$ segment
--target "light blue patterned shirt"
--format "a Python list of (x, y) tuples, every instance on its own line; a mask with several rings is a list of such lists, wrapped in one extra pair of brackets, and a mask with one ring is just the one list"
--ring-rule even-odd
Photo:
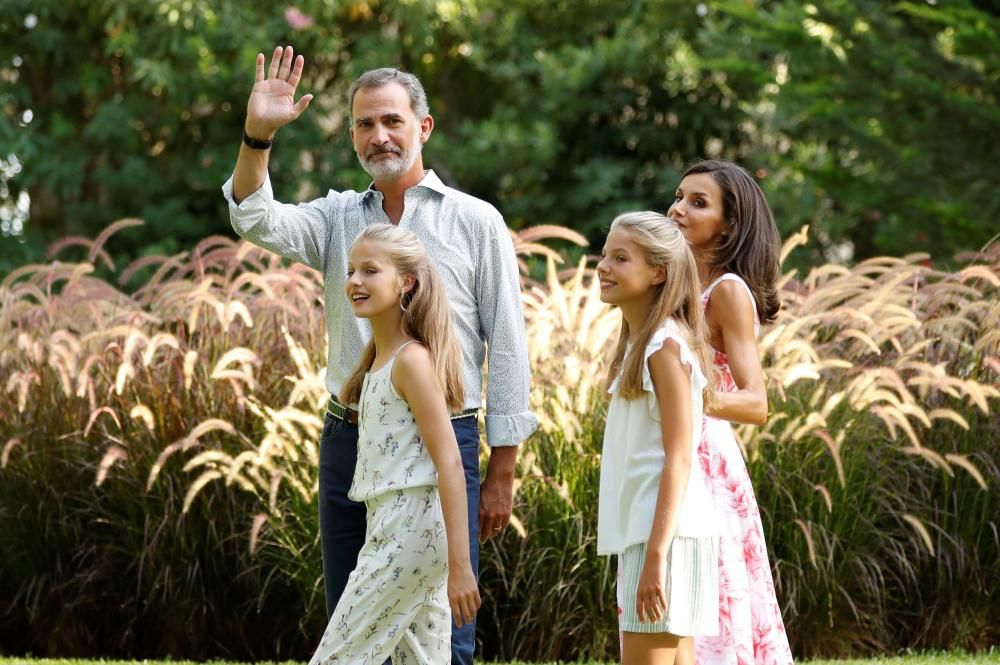
[[(515, 445), (527, 438), (539, 425), (529, 406), (530, 377), (518, 271), (512, 240), (500, 213), (492, 205), (444, 185), (433, 171), (427, 171), (422, 181), (404, 193), (405, 207), (399, 226), (413, 231), (423, 242), (445, 284), (463, 356), (465, 409), (481, 407), (484, 361), (488, 359), (489, 374), (486, 389), (486, 435), (490, 446)], [(391, 222), (382, 209), (383, 194), (372, 187), (363, 192), (330, 190), (325, 197), (297, 205), (275, 202), (269, 180), (237, 205), (233, 199), (231, 178), (223, 186), (234, 230), (245, 240), (323, 273), (328, 340), (327, 389), (335, 396), (357, 364), (371, 333), (367, 320), (355, 318), (344, 292), (349, 247), (366, 226)]]

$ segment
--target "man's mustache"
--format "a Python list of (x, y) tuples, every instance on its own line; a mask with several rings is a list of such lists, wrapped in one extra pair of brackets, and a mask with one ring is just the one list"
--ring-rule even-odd
[(381, 147), (376, 147), (366, 152), (366, 158), (370, 158), (377, 155), (384, 154), (391, 154), (400, 155), (402, 150), (394, 146), (383, 146)]

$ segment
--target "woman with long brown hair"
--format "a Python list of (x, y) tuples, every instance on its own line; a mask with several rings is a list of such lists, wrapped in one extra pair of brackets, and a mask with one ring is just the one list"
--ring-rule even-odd
[(768, 416), (767, 394), (756, 339), (760, 326), (773, 322), (780, 306), (775, 288), (779, 273), (780, 238), (765, 195), (755, 180), (742, 166), (719, 159), (696, 163), (685, 172), (668, 213), (677, 223), (694, 253), (702, 289), (702, 299), (717, 375), (716, 398), (706, 409), (706, 424), (698, 455), (714, 498), (721, 529), (719, 565), (720, 601), (719, 635), (694, 639), (694, 653), (679, 653), (677, 661), (680, 665), (761, 665), (789, 665), (792, 657), (774, 587), (759, 511), (745, 462), (730, 423), (763, 424)]

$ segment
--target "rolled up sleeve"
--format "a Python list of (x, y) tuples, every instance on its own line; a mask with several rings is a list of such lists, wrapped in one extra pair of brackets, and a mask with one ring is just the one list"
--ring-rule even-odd
[(228, 203), (232, 227), (240, 237), (255, 245), (269, 250), (283, 257), (321, 271), (325, 270), (326, 254), (330, 235), (329, 220), (324, 199), (296, 205), (280, 203), (274, 200), (270, 179), (266, 178), (260, 188), (248, 196), (238, 204), (234, 201), (232, 189), (232, 177), (221, 188)]
[(516, 445), (530, 436), (538, 428), (538, 419), (529, 408), (530, 372), (518, 270), (514, 248), (509, 231), (497, 212), (489, 221), (480, 276), (477, 296), (479, 304), (481, 331), (487, 343), (488, 365), (485, 416), (487, 442), (491, 446), (505, 446)]

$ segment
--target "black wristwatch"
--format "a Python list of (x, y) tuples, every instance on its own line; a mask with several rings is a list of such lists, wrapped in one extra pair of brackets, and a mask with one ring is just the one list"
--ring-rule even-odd
[(272, 145), (273, 140), (263, 140), (251, 137), (247, 134), (244, 128), (242, 136), (242, 140), (244, 144), (253, 149), (260, 149), (258, 150), (270, 149)]

